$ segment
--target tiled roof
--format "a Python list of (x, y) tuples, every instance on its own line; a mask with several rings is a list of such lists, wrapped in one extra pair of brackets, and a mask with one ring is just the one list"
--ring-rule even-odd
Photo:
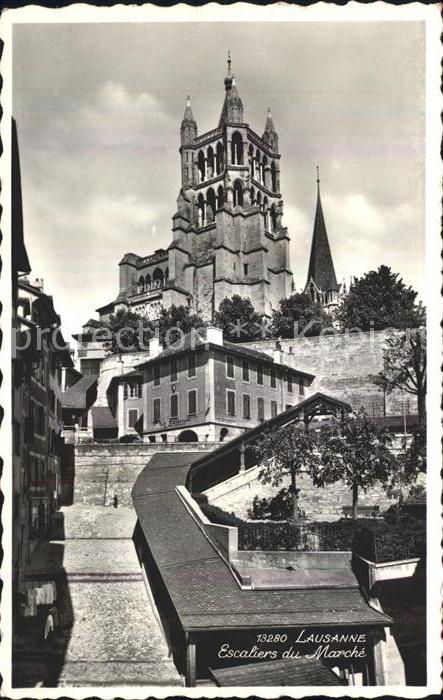
[(190, 631), (241, 628), (323, 626), (384, 626), (392, 622), (389, 617), (372, 609), (363, 598), (357, 586), (348, 589), (246, 590), (240, 588), (231, 571), (194, 520), (175, 489), (177, 485), (184, 485), (191, 462), (196, 460), (200, 453), (181, 453), (157, 454), (140, 474), (132, 490), (132, 497), (140, 525), (184, 629)]
[[(204, 347), (206, 343), (206, 328), (201, 329), (194, 329), (185, 335), (179, 340), (172, 344), (162, 352), (154, 358), (145, 361), (137, 366), (142, 367), (153, 361), (161, 360), (167, 358), (172, 357), (180, 353), (198, 348)], [(216, 348), (223, 348), (231, 353), (246, 357), (269, 364), (278, 364), (279, 366), (306, 377), (313, 379), (315, 375), (288, 366), (280, 363), (275, 363), (272, 357), (267, 354), (245, 346), (227, 341), (223, 338), (223, 345), (209, 343), (209, 346)]]
[(94, 383), (97, 383), (97, 377), (92, 375), (85, 375), (74, 384), (66, 391), (62, 393), (62, 408), (68, 408), (79, 409), (86, 408), (87, 404), (87, 392)]
[[(319, 392), (317, 392), (309, 396), (290, 408), (265, 421), (233, 438), (216, 449), (208, 456), (201, 456), (199, 460), (192, 465), (193, 469), (199, 469), (200, 466), (212, 459), (235, 449), (242, 443), (248, 443), (266, 430), (273, 428), (277, 429), (298, 419), (300, 415), (309, 410), (309, 408), (323, 403), (332, 407), (348, 412), (352, 411), (351, 405), (335, 397)], [(318, 424), (312, 424), (312, 427), (318, 427)]]
[(93, 429), (113, 429), (118, 427), (116, 417), (112, 413), (108, 406), (93, 406), (91, 410), (92, 414)]
[(249, 686), (338, 686), (346, 684), (319, 659), (302, 657), (301, 658), (279, 659), (275, 661), (243, 664), (238, 666), (219, 669), (209, 669), (218, 686), (224, 687)]

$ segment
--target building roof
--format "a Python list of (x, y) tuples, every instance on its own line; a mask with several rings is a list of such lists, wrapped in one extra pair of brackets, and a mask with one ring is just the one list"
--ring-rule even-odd
[(307, 627), (344, 626), (348, 627), (385, 626), (391, 623), (391, 618), (369, 607), (357, 586), (343, 589), (318, 588), (314, 589), (254, 590), (240, 588), (230, 569), (195, 521), (176, 490), (176, 486), (185, 484), (190, 465), (200, 453), (158, 453), (141, 472), (132, 490), (132, 497), (140, 526), (185, 632), (273, 627)]
[(109, 407), (105, 406), (93, 406), (91, 409), (92, 416), (93, 430), (102, 429), (118, 429), (117, 419), (112, 413)]
[(20, 163), (16, 123), (14, 118), (12, 121), (11, 146), (11, 221), (12, 246), (11, 251), (13, 273), (29, 273), (31, 269), (24, 240), (23, 215)]
[(208, 669), (219, 687), (254, 686), (334, 686), (347, 685), (340, 678), (319, 659), (302, 657), (300, 658), (280, 659), (272, 661), (246, 664), (219, 669)]
[(248, 430), (245, 431), (211, 452), (210, 456), (203, 456), (193, 464), (189, 474), (190, 475), (213, 459), (238, 448), (242, 444), (248, 443), (256, 439), (258, 435), (271, 429), (277, 429), (289, 424), (297, 420), (302, 420), (306, 416), (314, 416), (318, 414), (320, 410), (340, 411), (344, 411), (348, 413), (352, 411), (351, 405), (335, 397), (319, 392), (317, 392), (304, 399), (294, 406), (286, 410)]
[(81, 377), (76, 383), (69, 387), (69, 389), (62, 393), (62, 407), (69, 409), (87, 409), (87, 394), (89, 389), (97, 384), (97, 377), (92, 375), (86, 375)]
[(276, 363), (270, 355), (242, 345), (230, 342), (224, 339), (222, 345), (220, 345), (206, 341), (206, 328), (194, 329), (176, 342), (172, 344), (162, 352), (154, 358), (148, 359), (136, 366), (139, 368), (146, 366), (151, 362), (166, 359), (191, 350), (206, 348), (227, 350), (230, 353), (265, 363), (269, 365), (276, 365), (297, 374), (313, 380), (315, 375), (305, 372), (281, 363)]
[(313, 282), (319, 290), (324, 291), (338, 290), (339, 286), (337, 282), (326, 227), (322, 207), (320, 194), (319, 179), (317, 179), (318, 190), (317, 193), (317, 201), (313, 234), (307, 279), (305, 291), (309, 284)]

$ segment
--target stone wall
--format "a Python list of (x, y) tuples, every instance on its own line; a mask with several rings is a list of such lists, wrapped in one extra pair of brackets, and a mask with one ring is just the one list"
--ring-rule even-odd
[(65, 460), (64, 468), (65, 482), (65, 493), (72, 495), (66, 498), (67, 503), (102, 505), (106, 486), (106, 504), (111, 503), (114, 493), (118, 495), (119, 504), (128, 506), (132, 506), (131, 490), (139, 473), (147, 465), (154, 454), (158, 452), (169, 451), (179, 452), (202, 451), (202, 454), (213, 449), (214, 445), (201, 445), (197, 443), (175, 443), (172, 450), (171, 445), (127, 444), (95, 444), (70, 445)]
[[(229, 512), (233, 512), (239, 517), (248, 519), (248, 508), (252, 507), (253, 500), (256, 495), (260, 498), (267, 498), (277, 493), (280, 489), (288, 486), (288, 481), (283, 482), (278, 488), (268, 484), (263, 484), (258, 477), (261, 467), (254, 467), (227, 480), (205, 491), (209, 502)], [(313, 520), (336, 520), (343, 516), (342, 507), (352, 505), (352, 497), (350, 489), (340, 482), (323, 487), (316, 487), (308, 475), (302, 475), (297, 478), (297, 484), (300, 489), (299, 500), (300, 509), (305, 512), (307, 518)], [(359, 498), (359, 504), (370, 506), (378, 505), (380, 512), (387, 509), (394, 501), (388, 498), (382, 486), (377, 485), (365, 493), (360, 489)]]
[[(332, 336), (321, 336), (309, 338), (297, 338), (280, 341), (283, 351), (283, 362), (298, 369), (315, 374), (315, 379), (310, 388), (310, 392), (321, 391), (347, 401), (356, 409), (363, 406), (371, 416), (383, 416), (383, 393), (373, 382), (371, 378), (379, 373), (383, 367), (383, 350), (389, 330), (338, 334)], [(400, 391), (386, 397), (386, 415), (401, 415), (403, 411), (403, 398)], [(272, 355), (275, 348), (275, 339), (241, 344)], [(415, 397), (409, 394), (404, 395), (406, 414), (417, 413)]]

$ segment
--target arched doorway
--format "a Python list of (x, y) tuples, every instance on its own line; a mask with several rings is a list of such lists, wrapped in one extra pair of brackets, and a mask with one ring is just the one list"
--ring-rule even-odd
[(198, 442), (198, 437), (196, 433), (192, 430), (184, 430), (179, 434), (178, 438), (178, 442)]

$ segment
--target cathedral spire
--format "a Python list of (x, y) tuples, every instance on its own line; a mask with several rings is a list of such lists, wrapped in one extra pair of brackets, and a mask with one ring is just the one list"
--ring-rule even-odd
[(183, 119), (181, 125), (181, 141), (183, 145), (189, 144), (197, 135), (197, 125), (193, 115), (191, 104), (190, 96), (188, 95)]
[(243, 123), (243, 104), (238, 92), (235, 76), (231, 71), (231, 58), (230, 51), (228, 51), (228, 57), (227, 61), (228, 69), (227, 75), (224, 82), (226, 93), (219, 123), (219, 127), (227, 122), (234, 123)]
[(266, 121), (265, 130), (262, 137), (264, 141), (270, 148), (273, 152), (278, 153), (278, 136), (275, 129), (272, 116), (270, 107), (268, 107), (267, 117)]
[(320, 192), (320, 186), (319, 169), (317, 165), (317, 201), (313, 234), (310, 256), (309, 266), (305, 292), (311, 292), (312, 285), (316, 287), (316, 291), (326, 294), (338, 290), (339, 286), (337, 282), (323, 213)]

